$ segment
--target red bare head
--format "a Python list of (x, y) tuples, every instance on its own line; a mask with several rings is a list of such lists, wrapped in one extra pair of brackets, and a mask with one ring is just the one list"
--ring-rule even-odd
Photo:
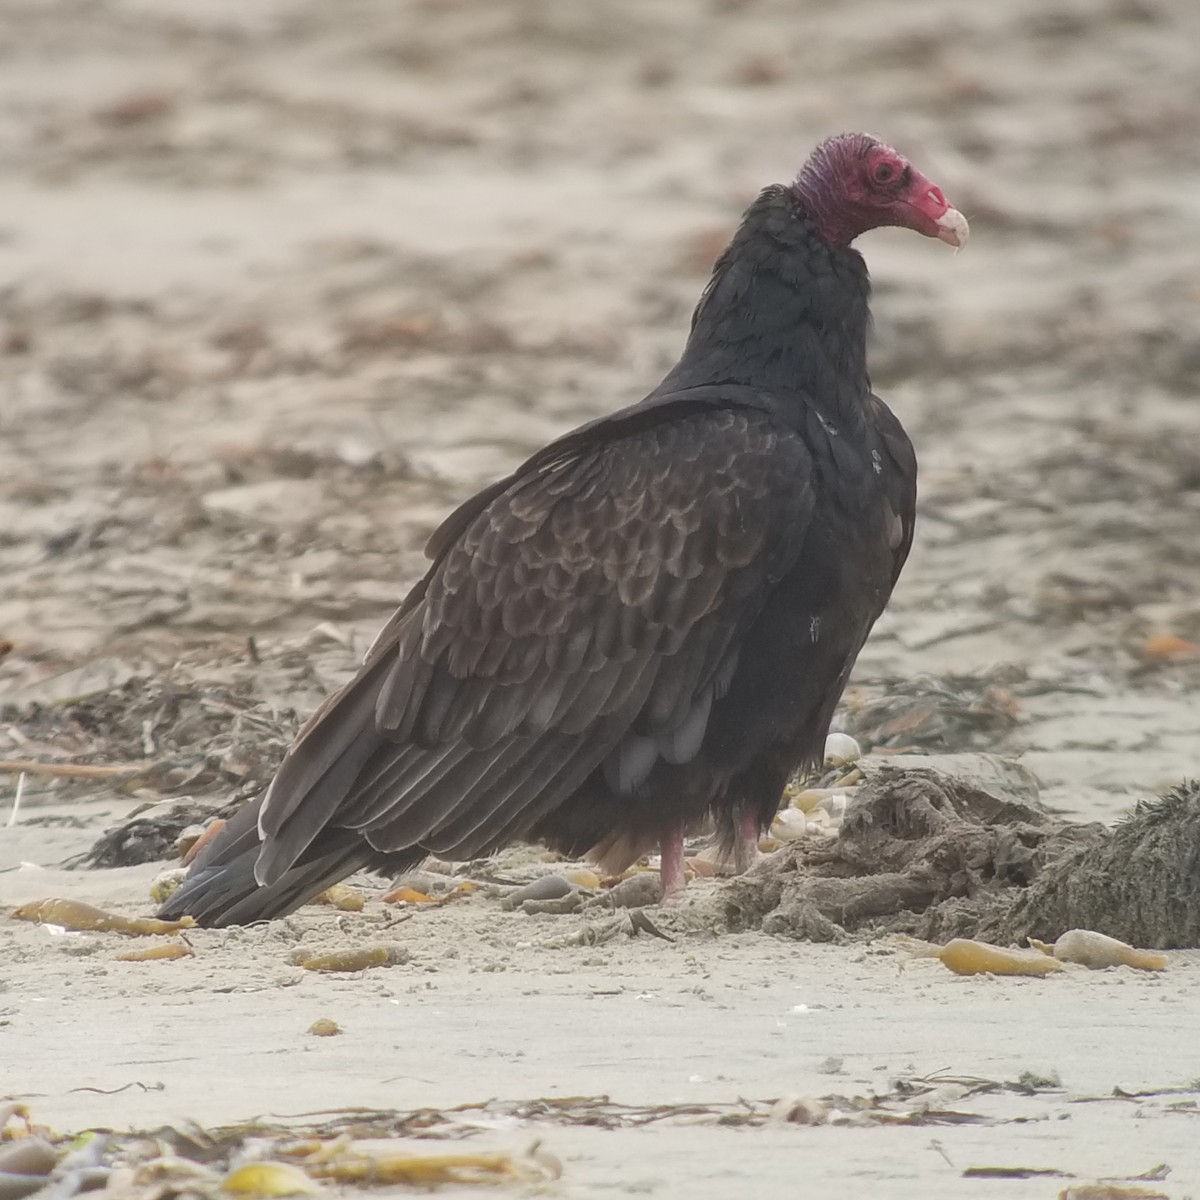
[(892, 148), (868, 134), (842, 134), (826, 140), (816, 148), (798, 175), (792, 189), (831, 246), (846, 246), (864, 231), (883, 226), (901, 226), (959, 247), (965, 245), (969, 231), (966, 219), (947, 202), (941, 190)]

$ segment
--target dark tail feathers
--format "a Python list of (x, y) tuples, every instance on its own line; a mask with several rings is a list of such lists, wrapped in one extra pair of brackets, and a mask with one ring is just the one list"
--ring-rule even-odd
[(389, 857), (386, 862), (354, 830), (326, 829), (279, 879), (267, 886), (258, 885), (253, 870), (261, 847), (256, 826), (262, 797), (240, 809), (213, 841), (201, 851), (180, 888), (159, 908), (158, 917), (173, 920), (189, 914), (202, 926), (213, 927), (248, 924), (288, 915), (336, 882), (365, 867), (384, 867), (397, 871), (413, 866), (426, 855), (418, 847), (405, 854)]

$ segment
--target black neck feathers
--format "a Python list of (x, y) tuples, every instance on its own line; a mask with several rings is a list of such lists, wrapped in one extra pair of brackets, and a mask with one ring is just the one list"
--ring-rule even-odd
[(735, 236), (720, 259), (694, 313), (691, 331), (681, 359), (656, 391), (656, 395), (712, 384), (734, 384), (768, 390), (780, 401), (798, 392), (832, 418), (854, 416), (870, 389), (866, 366), (870, 284), (865, 263), (854, 249), (830, 246), (790, 188), (776, 186), (765, 189), (748, 209)]

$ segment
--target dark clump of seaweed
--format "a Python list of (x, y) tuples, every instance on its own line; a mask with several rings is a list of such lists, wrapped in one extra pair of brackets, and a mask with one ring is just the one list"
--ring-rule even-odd
[(1049, 867), (1019, 896), (1001, 924), (1001, 931), (1015, 940), (1045, 929), (1053, 935), (1072, 928), (1091, 928), (1135, 945), (1163, 949), (1200, 946), (1200, 782), (1189, 780), (1158, 798), (1143, 801), (1100, 842)]
[(1022, 942), (1029, 935), (1051, 942), (1071, 928), (1092, 929), (1138, 946), (1166, 949), (1200, 945), (1200, 784), (1184, 784), (1158, 800), (1144, 802), (1115, 828), (1067, 822), (1013, 796), (995, 795), (974, 781), (927, 768), (906, 769), (899, 765), (878, 771), (857, 791), (836, 841), (793, 843), (723, 889), (714, 899), (716, 924), (729, 928), (755, 928), (800, 940), (841, 941), (855, 934), (903, 933), (940, 942), (952, 938), (975, 938), (998, 943)]

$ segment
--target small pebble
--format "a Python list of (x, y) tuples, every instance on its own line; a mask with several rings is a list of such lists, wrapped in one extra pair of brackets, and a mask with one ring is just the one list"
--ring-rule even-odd
[(540, 901), (557, 899), (567, 895), (573, 890), (571, 882), (562, 875), (546, 875), (510, 892), (500, 901), (501, 909), (510, 910), (518, 908), (527, 901)]
[(657, 872), (639, 872), (620, 882), (602, 896), (591, 902), (591, 906), (619, 908), (640, 908), (660, 903), (662, 892), (660, 876)]
[(0, 1149), (0, 1172), (31, 1176), (46, 1176), (53, 1170), (58, 1161), (58, 1155), (52, 1146), (41, 1138), (29, 1137)]

